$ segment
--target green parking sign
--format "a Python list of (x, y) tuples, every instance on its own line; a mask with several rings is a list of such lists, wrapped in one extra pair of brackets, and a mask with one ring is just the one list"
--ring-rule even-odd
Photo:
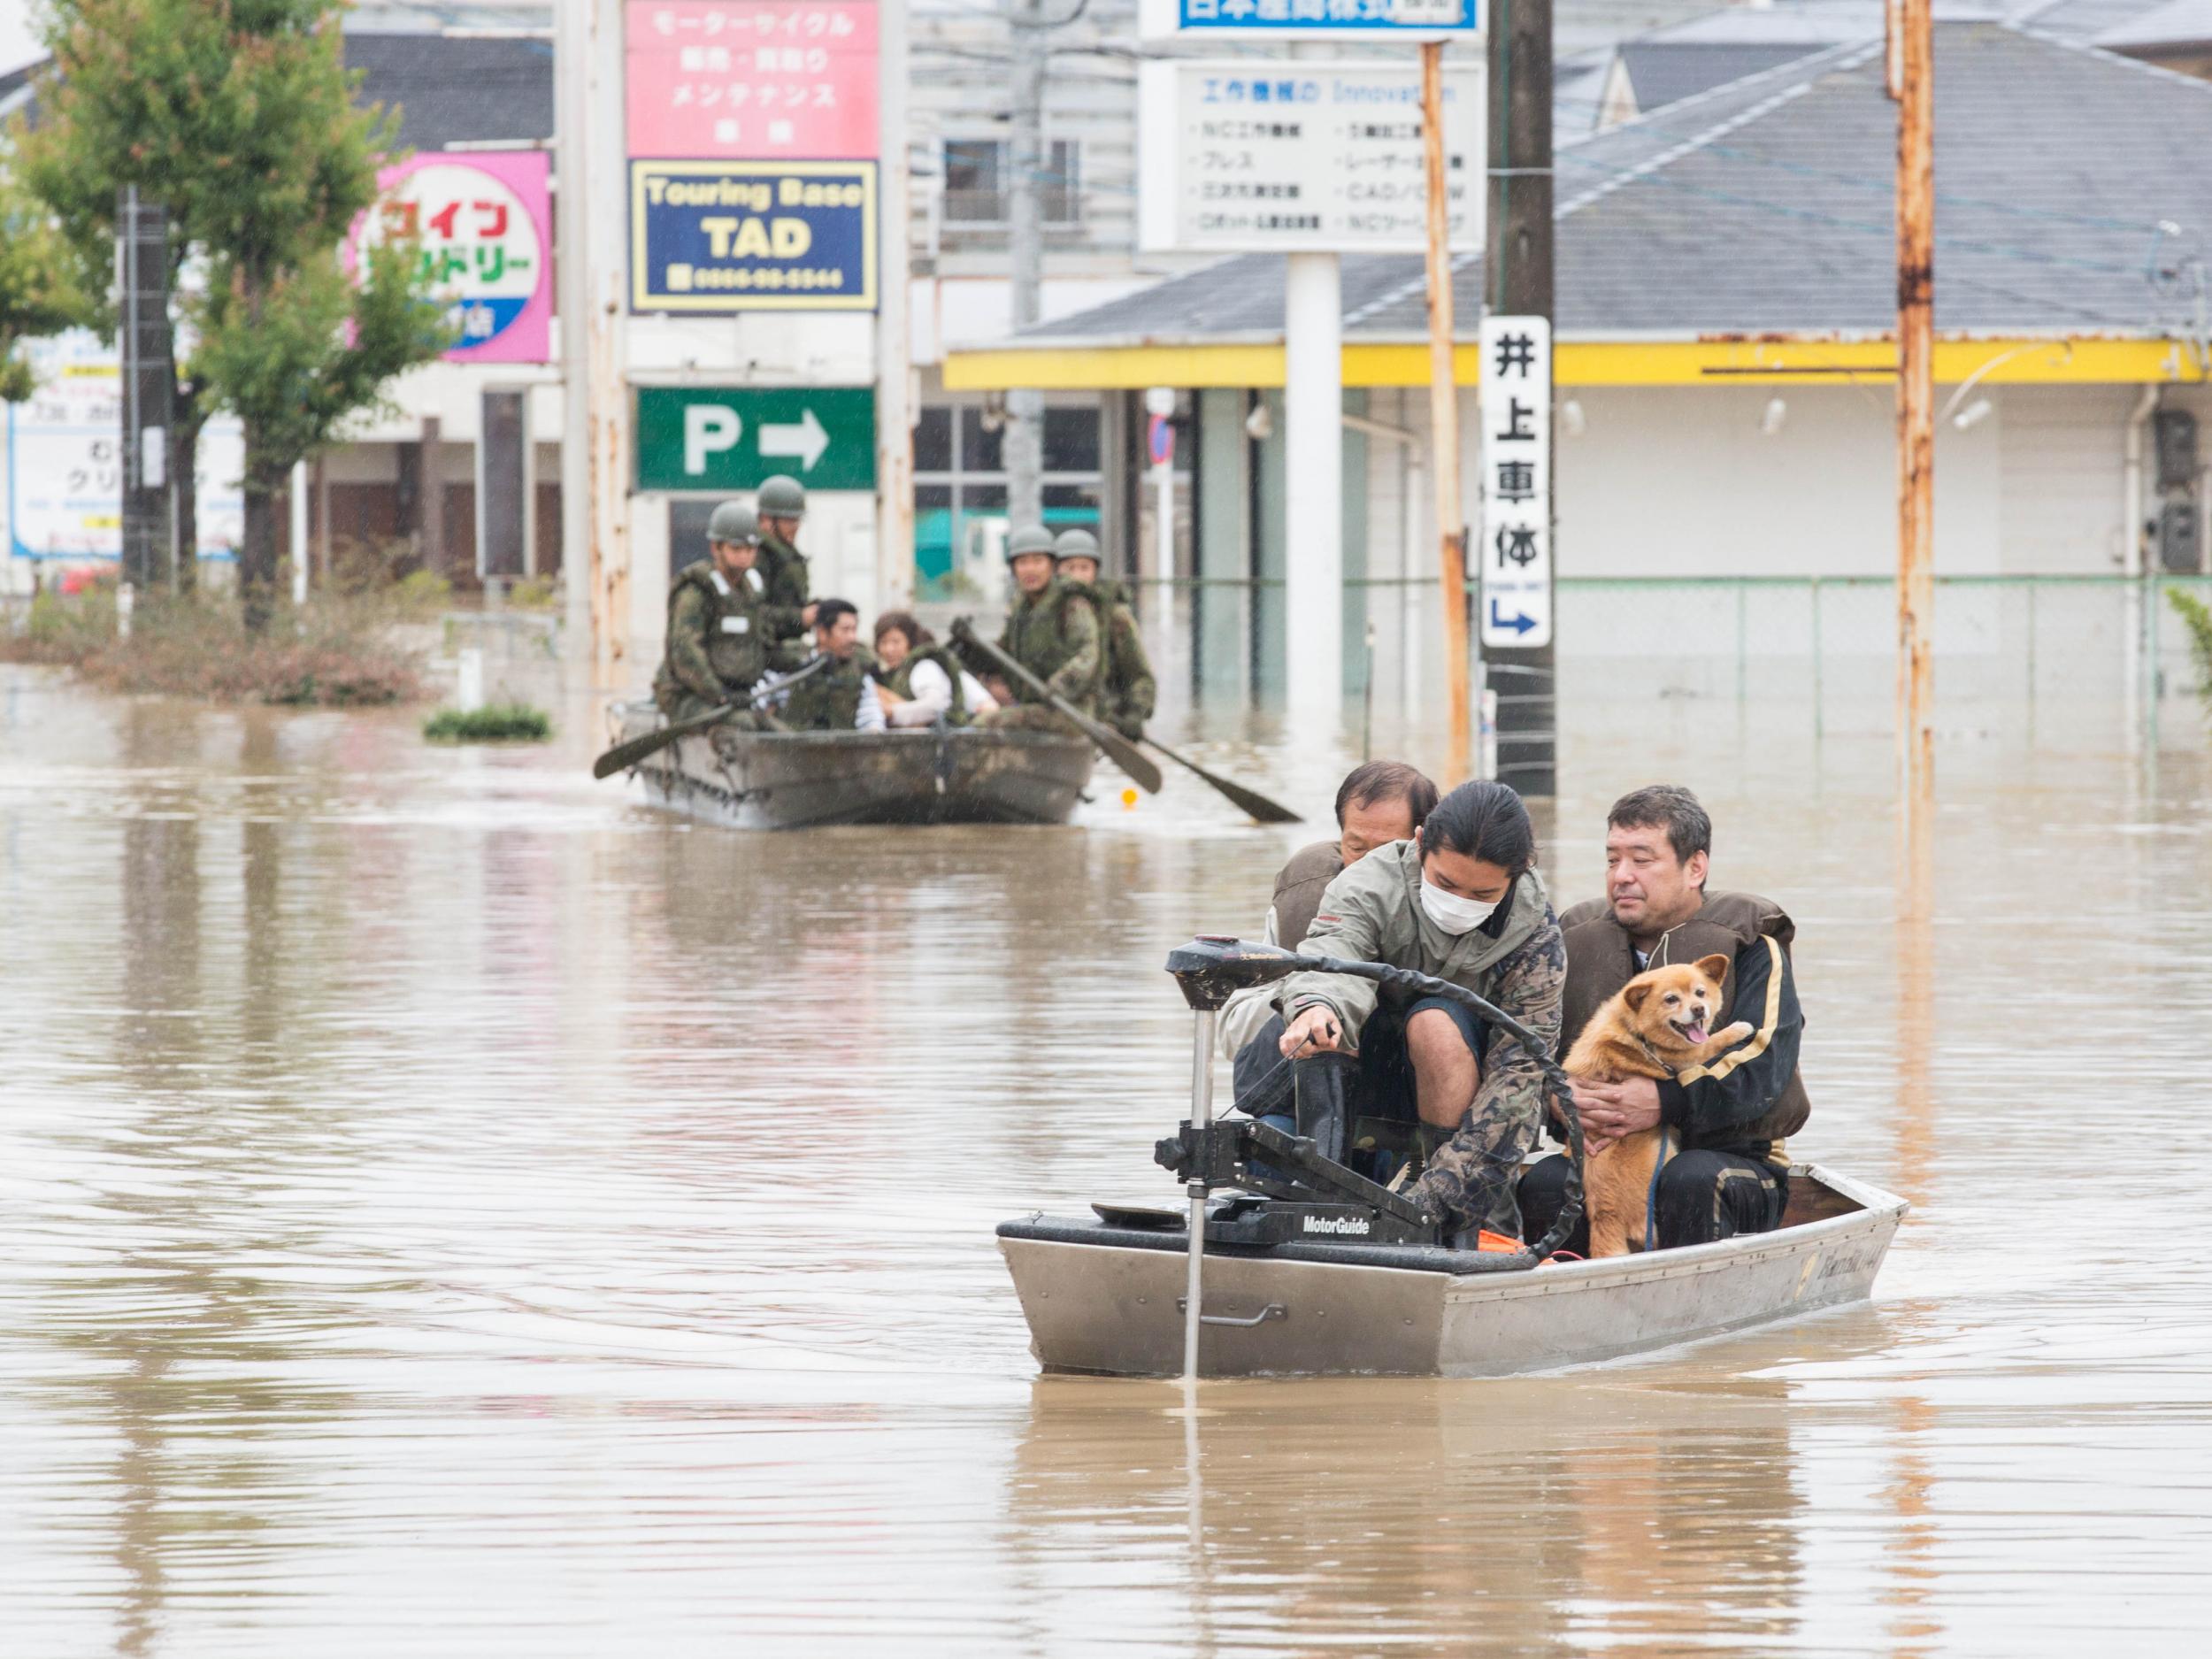
[(875, 484), (875, 394), (872, 388), (641, 388), (637, 392), (636, 442), (638, 489), (645, 491), (748, 490), (774, 473), (788, 474), (814, 490), (872, 490)]

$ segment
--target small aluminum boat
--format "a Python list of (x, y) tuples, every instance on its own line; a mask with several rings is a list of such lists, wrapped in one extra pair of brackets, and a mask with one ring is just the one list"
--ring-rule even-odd
[[(841, 824), (1066, 823), (1092, 773), (1095, 750), (1087, 739), (1034, 732), (955, 728), (944, 730), (724, 733), (720, 750), (709, 734), (687, 735), (645, 758), (633, 769), (649, 802), (726, 828), (779, 829)], [(623, 705), (615, 710), (617, 741), (626, 741), (660, 728), (664, 718), (652, 703)]]
[(1341, 1163), (1344, 1126), (1298, 1087), (1298, 1133), (1210, 1111), (1212, 1012), (1231, 990), (1301, 971), (1353, 973), (1406, 993), (1460, 1000), (1539, 1055), (1555, 1100), (1569, 1087), (1546, 1046), (1515, 1020), (1456, 985), (1386, 965), (1313, 958), (1226, 939), (1202, 939), (1170, 955), (1169, 968), (1198, 1015), (1191, 1119), (1156, 1148), (1156, 1159), (1184, 1179), (1188, 1212), (1142, 1204), (1094, 1204), (1094, 1218), (1027, 1217), (996, 1230), (1040, 1361), (1048, 1371), (1125, 1376), (1402, 1375), (1479, 1378), (1554, 1369), (1636, 1355), (1867, 1297), (1907, 1205), (1901, 1197), (1813, 1164), (1792, 1166), (1786, 1214), (1778, 1230), (1703, 1245), (1594, 1261), (1550, 1260), (1580, 1217), (1579, 1128), (1565, 1113), (1577, 1172), (1553, 1233), (1517, 1252), (1451, 1248), (1423, 1210)]

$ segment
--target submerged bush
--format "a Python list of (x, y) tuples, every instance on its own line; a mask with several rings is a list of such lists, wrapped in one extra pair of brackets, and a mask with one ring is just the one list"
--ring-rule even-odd
[(489, 704), (474, 710), (442, 709), (423, 726), (424, 737), (433, 742), (542, 741), (551, 738), (552, 726), (548, 714), (522, 703)]
[(2212, 607), (2180, 588), (2168, 588), (2169, 602), (2183, 619), (2188, 630), (2191, 657), (2196, 672), (2198, 694), (2206, 704), (2208, 715), (2212, 717)]

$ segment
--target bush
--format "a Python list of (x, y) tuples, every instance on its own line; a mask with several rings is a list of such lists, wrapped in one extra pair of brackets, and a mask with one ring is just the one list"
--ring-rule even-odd
[(538, 611), (551, 611), (558, 600), (558, 588), (551, 578), (534, 576), (518, 581), (507, 593), (506, 604), (514, 609)]
[(73, 665), (113, 640), (116, 625), (116, 598), (114, 586), (102, 582), (73, 595), (48, 587), (34, 597), (22, 631), (0, 639), (0, 657), (15, 662)]
[(450, 581), (442, 575), (426, 570), (416, 570), (403, 577), (392, 590), (393, 602), (402, 616), (411, 620), (426, 620), (449, 608), (452, 589)]
[(550, 738), (552, 731), (550, 718), (543, 712), (522, 703), (488, 704), (476, 710), (441, 710), (424, 725), (423, 734), (427, 741), (444, 743), (524, 741), (544, 741)]
[(2168, 588), (2169, 602), (2183, 619), (2188, 630), (2190, 652), (2198, 680), (2197, 692), (2207, 706), (2208, 716), (2212, 716), (2212, 607), (2180, 588)]

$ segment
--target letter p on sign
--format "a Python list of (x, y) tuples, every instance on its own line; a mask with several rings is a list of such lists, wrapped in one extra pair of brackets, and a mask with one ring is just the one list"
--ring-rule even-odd
[(738, 443), (742, 429), (742, 420), (734, 410), (719, 404), (693, 403), (684, 410), (684, 472), (690, 476), (703, 475), (709, 457), (732, 449)]

